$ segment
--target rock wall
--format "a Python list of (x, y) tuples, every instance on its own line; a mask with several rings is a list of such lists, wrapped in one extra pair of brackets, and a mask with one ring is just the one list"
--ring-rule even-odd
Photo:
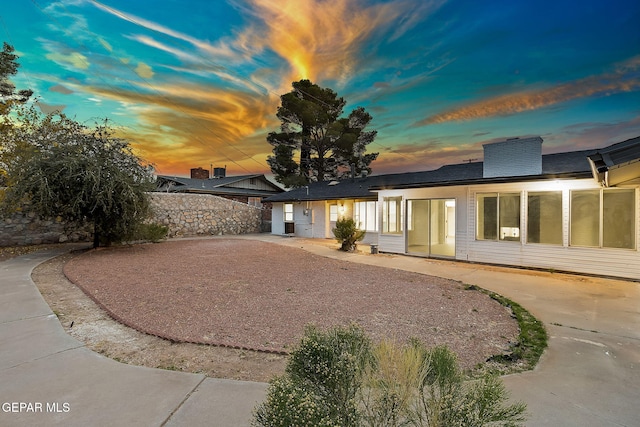
[(43, 219), (31, 212), (18, 211), (6, 217), (0, 219), (0, 247), (13, 246), (19, 246), (74, 242), (87, 242), (92, 241), (93, 232), (91, 226), (65, 223), (60, 217), (49, 219)]
[(262, 216), (262, 209), (257, 207), (216, 196), (208, 195), (173, 193), (151, 193), (151, 199), (154, 210), (155, 222), (169, 227), (169, 237), (176, 237), (206, 235), (221, 235), (257, 233), (261, 232)]
[[(169, 237), (177, 237), (258, 233), (264, 228), (263, 209), (220, 197), (209, 195), (170, 193), (150, 193), (155, 218), (150, 221), (169, 226)], [(61, 218), (42, 219), (25, 208), (8, 216), (0, 217), (0, 247), (72, 242), (92, 242), (93, 235), (91, 226), (64, 223)]]

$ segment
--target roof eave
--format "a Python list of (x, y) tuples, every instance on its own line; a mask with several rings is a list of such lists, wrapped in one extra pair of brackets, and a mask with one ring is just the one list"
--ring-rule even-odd
[(473, 179), (450, 181), (432, 182), (405, 184), (385, 186), (375, 186), (370, 188), (370, 191), (378, 191), (396, 189), (406, 189), (432, 187), (447, 187), (452, 186), (475, 185), (489, 184), (506, 183), (542, 180), (573, 179), (580, 179), (593, 177), (590, 171), (581, 171), (579, 172), (574, 172), (550, 174), (522, 176), (518, 177), (505, 177), (487, 178)]

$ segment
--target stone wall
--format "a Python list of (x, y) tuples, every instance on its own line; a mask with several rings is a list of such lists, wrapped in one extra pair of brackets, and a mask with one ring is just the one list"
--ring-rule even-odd
[[(155, 216), (152, 221), (169, 227), (169, 237), (176, 237), (260, 233), (265, 224), (263, 217), (263, 209), (220, 197), (208, 195), (169, 193), (150, 193)], [(69, 225), (60, 218), (42, 219), (26, 208), (11, 215), (0, 218), (0, 246), (17, 246), (72, 242), (92, 242), (93, 235), (91, 226)]]
[(206, 235), (223, 235), (257, 233), (261, 232), (262, 216), (262, 209), (242, 203), (216, 196), (210, 195), (175, 193), (150, 193), (156, 222), (169, 227), (169, 237), (176, 237)]
[(19, 211), (0, 219), (0, 247), (13, 246), (19, 246), (74, 242), (91, 242), (93, 237), (92, 226), (64, 223), (60, 217), (50, 219), (43, 219), (31, 212)]

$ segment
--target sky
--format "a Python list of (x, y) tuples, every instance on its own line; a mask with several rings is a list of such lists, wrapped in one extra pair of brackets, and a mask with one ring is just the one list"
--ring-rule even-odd
[(482, 145), (512, 137), (542, 136), (543, 154), (602, 147), (640, 135), (640, 3), (636, 0), (488, 0), (101, 0), (11, 0), (0, 9), (0, 34), (19, 54), (20, 70), (12, 80), (18, 89), (32, 88), (38, 106), (46, 113), (57, 110), (89, 126), (105, 118), (128, 140), (141, 157), (154, 164), (158, 174), (188, 176), (191, 168), (227, 167), (227, 176), (270, 172), (266, 160), (272, 148), (265, 140), (268, 133), (280, 129), (276, 114), (280, 95), (291, 91), (291, 83), (304, 78), (333, 90), (346, 99), (345, 115), (355, 107), (363, 107), (374, 117), (367, 130), (377, 130), (377, 137), (367, 151), (381, 153), (371, 166), (374, 174), (429, 170), (448, 164), (482, 160)]

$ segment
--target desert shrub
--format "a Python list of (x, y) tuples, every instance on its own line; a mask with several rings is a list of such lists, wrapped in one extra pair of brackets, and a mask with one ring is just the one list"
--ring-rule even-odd
[(455, 354), (444, 345), (429, 349), (415, 339), (404, 345), (385, 340), (374, 346), (360, 327), (351, 326), (347, 328), (336, 327), (325, 332), (308, 326), (299, 345), (292, 353), (284, 376), (275, 378), (270, 384), (266, 400), (254, 410), (253, 426), (359, 426), (382, 427), (411, 426), (440, 427), (502, 427), (519, 426), (525, 419), (526, 404), (522, 403), (508, 404), (508, 393), (498, 377), (487, 374), (478, 379), (468, 380), (459, 368)]
[(339, 426), (331, 419), (327, 406), (321, 401), (319, 396), (308, 390), (303, 385), (286, 376), (273, 378), (270, 382), (265, 402), (258, 406), (254, 412), (254, 425), (274, 427), (299, 426), (316, 426), (320, 427)]
[(336, 227), (332, 230), (335, 237), (338, 242), (341, 243), (341, 250), (346, 251), (354, 251), (357, 246), (356, 242), (360, 241), (365, 237), (366, 232), (357, 228), (356, 222), (350, 218), (340, 218), (336, 223)]
[[(271, 383), (266, 401), (256, 409), (254, 421), (257, 426), (295, 425), (304, 426), (359, 426), (358, 396), (362, 385), (362, 376), (369, 357), (371, 344), (369, 339), (361, 328), (354, 325), (347, 327), (337, 327), (323, 332), (312, 326), (307, 327), (300, 342), (291, 354), (286, 369), (286, 376)], [(283, 424), (273, 421), (279, 417), (297, 422), (289, 424)]]

